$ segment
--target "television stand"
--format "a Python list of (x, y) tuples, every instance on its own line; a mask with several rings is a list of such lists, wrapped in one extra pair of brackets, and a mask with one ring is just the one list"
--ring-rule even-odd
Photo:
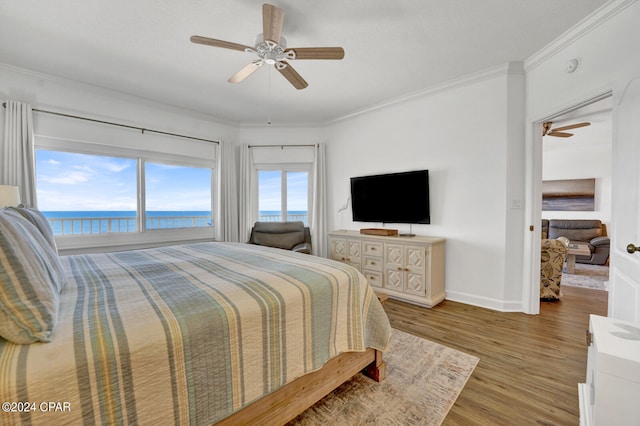
[(445, 298), (444, 278), (445, 274), (445, 238), (421, 236), (409, 238), (396, 236), (392, 237), (377, 235), (364, 235), (356, 231), (336, 231), (328, 233), (330, 258), (350, 265), (361, 271), (367, 281), (377, 293), (386, 294), (392, 298), (432, 308)]
[(410, 227), (409, 232), (410, 233), (403, 233), (398, 235), (401, 237), (410, 237), (408, 238), (414, 237), (417, 235), (413, 233), (412, 232), (412, 224), (409, 224)]

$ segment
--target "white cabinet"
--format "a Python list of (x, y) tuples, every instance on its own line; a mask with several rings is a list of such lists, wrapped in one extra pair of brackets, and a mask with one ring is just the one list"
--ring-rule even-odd
[(400, 291), (409, 294), (424, 297), (427, 292), (427, 282), (426, 271), (431, 270), (427, 264), (429, 257), (427, 257), (430, 248), (421, 246), (411, 245), (387, 244), (385, 247), (385, 277), (388, 288)]
[(336, 260), (343, 262), (355, 267), (356, 269), (361, 270), (362, 254), (361, 242), (362, 241), (344, 238), (338, 238), (330, 240), (330, 258)]
[(640, 324), (594, 315), (590, 315), (589, 336), (591, 341), (588, 350), (586, 382), (578, 385), (580, 406), (580, 425), (640, 425)]
[(419, 236), (408, 237), (364, 235), (354, 231), (335, 231), (329, 233), (330, 258), (350, 264), (360, 270), (377, 292), (387, 294), (391, 297), (428, 307), (434, 306), (445, 299), (444, 282), (444, 256), (445, 238)]

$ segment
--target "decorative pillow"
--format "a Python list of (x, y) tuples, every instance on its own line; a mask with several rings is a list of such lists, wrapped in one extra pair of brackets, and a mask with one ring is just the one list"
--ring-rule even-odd
[(43, 235), (47, 241), (52, 247), (57, 254), (58, 252), (56, 243), (54, 237), (53, 232), (47, 219), (38, 209), (22, 205), (17, 207), (10, 207), (19, 213), (31, 222)]
[(57, 255), (40, 231), (28, 220), (14, 210), (6, 208), (0, 211), (0, 336), (15, 343), (26, 344), (38, 341), (49, 342), (57, 320), (59, 304), (59, 294), (67, 280)]

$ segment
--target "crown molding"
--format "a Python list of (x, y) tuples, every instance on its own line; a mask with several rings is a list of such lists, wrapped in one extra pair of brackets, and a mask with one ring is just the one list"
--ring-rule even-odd
[(442, 92), (469, 85), (474, 84), (491, 79), (507, 75), (525, 75), (523, 62), (513, 61), (481, 71), (458, 78), (449, 80), (441, 84), (428, 88), (406, 94), (380, 103), (374, 104), (364, 108), (342, 116), (335, 118), (324, 123), (326, 125), (330, 125), (371, 112), (407, 102), (419, 98), (431, 96)]
[(524, 70), (528, 72), (535, 68), (563, 49), (572, 44), (616, 15), (639, 0), (610, 0), (581, 21), (579, 22), (542, 49), (531, 56), (524, 61)]

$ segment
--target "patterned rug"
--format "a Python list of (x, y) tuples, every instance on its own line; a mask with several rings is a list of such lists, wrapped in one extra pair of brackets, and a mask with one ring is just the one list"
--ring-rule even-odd
[(575, 274), (568, 274), (564, 269), (561, 280), (561, 286), (563, 285), (586, 288), (601, 290), (608, 290), (607, 287), (609, 279), (609, 266), (597, 265), (575, 263)]
[(379, 384), (360, 373), (293, 420), (288, 425), (362, 425), (367, 424), (390, 425), (437, 425), (441, 424), (471, 375), (479, 360), (478, 358), (418, 337), (394, 329), (390, 349), (384, 356), (387, 366), (387, 378)]

